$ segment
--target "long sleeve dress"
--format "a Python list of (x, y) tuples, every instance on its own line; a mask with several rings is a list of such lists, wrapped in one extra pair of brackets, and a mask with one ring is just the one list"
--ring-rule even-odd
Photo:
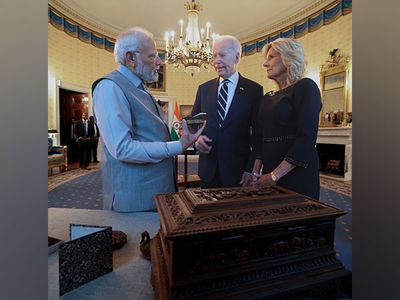
[(278, 181), (277, 185), (284, 187), (301, 194), (311, 197), (315, 199), (319, 199), (320, 182), (319, 181), (319, 160), (316, 148), (316, 142), (318, 129), (319, 113), (322, 106), (320, 92), (318, 87), (312, 79), (304, 78), (294, 84), (275, 93), (269, 93), (265, 94), (261, 101), (255, 130), (258, 137), (258, 143), (255, 150), (256, 154), (256, 158), (262, 159), (263, 167), (262, 173), (265, 174), (273, 171), (284, 159), (297, 167), (284, 176)]

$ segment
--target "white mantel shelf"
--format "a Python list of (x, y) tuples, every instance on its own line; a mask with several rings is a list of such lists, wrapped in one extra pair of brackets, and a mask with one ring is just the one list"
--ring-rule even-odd
[(345, 145), (345, 157), (344, 176), (343, 180), (352, 180), (352, 127), (319, 127), (318, 132), (317, 140), (317, 144), (334, 144)]
[(323, 135), (332, 136), (352, 136), (352, 127), (319, 127), (318, 132), (318, 136), (320, 135), (325, 136)]

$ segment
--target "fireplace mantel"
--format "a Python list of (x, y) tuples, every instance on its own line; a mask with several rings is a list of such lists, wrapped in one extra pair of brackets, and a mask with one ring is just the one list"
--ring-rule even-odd
[(344, 175), (343, 180), (352, 180), (352, 127), (319, 127), (317, 139), (317, 144), (332, 144), (345, 145), (345, 154)]

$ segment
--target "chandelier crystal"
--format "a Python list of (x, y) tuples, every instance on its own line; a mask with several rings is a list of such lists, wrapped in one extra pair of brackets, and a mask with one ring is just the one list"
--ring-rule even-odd
[[(184, 24), (183, 20), (180, 20), (180, 33), (178, 43), (175, 45), (175, 31), (167, 32), (165, 34), (166, 63), (170, 64), (180, 71), (184, 71), (191, 74), (193, 76), (201, 70), (202, 68), (208, 70), (212, 59), (212, 45), (210, 42), (210, 36), (209, 32), (211, 26), (210, 22), (206, 22), (206, 30), (203, 28), (199, 31), (198, 20), (198, 16), (202, 6), (198, 1), (194, 0), (190, 2), (186, 2), (183, 7), (187, 10), (188, 18), (188, 24), (186, 28), (186, 37), (183, 36), (183, 28)], [(211, 36), (213, 42), (218, 35), (213, 33)]]

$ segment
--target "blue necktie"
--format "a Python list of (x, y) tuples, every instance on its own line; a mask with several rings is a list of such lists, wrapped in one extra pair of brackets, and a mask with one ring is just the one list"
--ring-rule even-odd
[(228, 97), (228, 85), (229, 81), (230, 80), (227, 79), (223, 80), (222, 85), (219, 91), (217, 102), (218, 122), (219, 126), (222, 127), (223, 122), (225, 118), (226, 112), (226, 108)]

